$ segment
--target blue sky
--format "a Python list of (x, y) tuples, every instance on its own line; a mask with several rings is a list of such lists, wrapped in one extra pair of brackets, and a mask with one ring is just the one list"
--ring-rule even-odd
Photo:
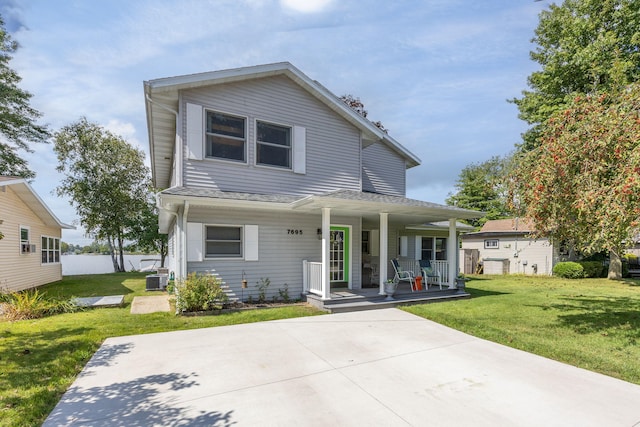
[[(392, 136), (423, 160), (421, 165), (407, 172), (407, 197), (444, 204), (463, 166), (512, 151), (526, 125), (517, 118), (517, 108), (506, 100), (519, 96), (536, 65), (528, 57), (539, 12), (548, 6), (547, 1), (519, 0), (427, 0), (405, 1), (371, 0), (358, 1), (340, 0), (111, 0), (107, 1), (73, 0), (0, 0), (0, 11), (13, 38), (22, 45), (10, 64), (22, 77), (21, 87), (33, 94), (31, 105), (43, 113), (42, 122), (56, 130), (85, 116), (124, 137), (127, 141), (148, 151), (142, 81), (178, 75), (284, 61), (288, 61), (338, 95), (350, 93), (362, 99), (372, 121), (381, 120)], [(32, 186), (61, 220), (71, 224), (78, 219), (69, 202), (51, 193), (62, 177), (55, 172), (56, 161), (51, 145), (38, 145), (28, 159), (37, 176)], [(80, 229), (63, 231), (64, 242), (84, 244), (91, 242)]]

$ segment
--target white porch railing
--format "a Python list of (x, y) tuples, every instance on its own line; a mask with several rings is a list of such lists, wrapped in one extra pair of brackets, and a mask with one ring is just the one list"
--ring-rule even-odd
[(449, 265), (447, 260), (434, 260), (436, 261), (431, 261), (431, 264), (435, 272), (441, 276), (443, 283), (449, 283)]
[(306, 293), (311, 293), (322, 296), (322, 262), (310, 262), (303, 259), (303, 291)]
[[(436, 274), (440, 275), (443, 283), (448, 283), (449, 279), (449, 266), (447, 260), (432, 260), (431, 265), (433, 269)], [(400, 268), (406, 271), (410, 271), (417, 275), (421, 274), (420, 268), (419, 261), (405, 258), (398, 259), (398, 261)]]

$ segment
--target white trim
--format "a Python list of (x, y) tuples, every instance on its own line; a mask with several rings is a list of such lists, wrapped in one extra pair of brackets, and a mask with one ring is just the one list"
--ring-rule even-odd
[(202, 105), (186, 103), (186, 107), (187, 135), (186, 134), (187, 142), (188, 159), (202, 160), (204, 157), (204, 139), (206, 122), (204, 116), (204, 109)]
[[(62, 253), (61, 246), (61, 239), (60, 237), (45, 235), (41, 235), (40, 238), (41, 249), (40, 252), (40, 262), (42, 266), (45, 266), (59, 264), (61, 263), (61, 257)], [(55, 252), (58, 252), (58, 261), (48, 262), (42, 262), (42, 252), (45, 250), (42, 244), (42, 240), (43, 238), (47, 239), (47, 253), (53, 250), (55, 259)], [(54, 249), (48, 249), (48, 239), (54, 239)], [(59, 241), (58, 242), (58, 250), (55, 249), (55, 240)]]
[[(294, 157), (293, 151), (294, 143), (294, 130), (293, 132), (294, 126), (290, 124), (281, 123), (274, 121), (257, 118), (254, 118), (254, 132), (253, 145), (254, 155), (253, 164), (257, 167), (262, 167), (289, 172), (293, 171)], [(273, 125), (289, 129), (289, 146), (280, 146), (289, 150), (289, 167), (262, 163), (258, 163), (257, 156), (258, 158), (258, 122), (266, 124)], [(263, 143), (269, 146), (278, 146), (280, 144), (275, 144), (264, 141)]]
[(415, 260), (421, 260), (422, 258), (422, 240), (423, 236), (417, 235), (415, 236), (414, 247), (414, 256)]
[[(349, 249), (348, 253), (349, 257), (348, 263), (349, 267), (349, 276), (347, 281), (349, 289), (352, 289), (352, 283), (353, 271), (354, 267), (352, 263), (353, 259), (353, 226), (345, 224), (331, 224), (330, 229), (333, 227), (347, 228), (349, 235)], [(333, 281), (336, 282), (345, 282), (344, 281)]]
[[(202, 252), (203, 260), (245, 260), (245, 249), (244, 245), (245, 235), (245, 224), (236, 224), (214, 223), (204, 223), (202, 230), (203, 235), (202, 238)], [(206, 250), (206, 231), (207, 227), (215, 227), (236, 228), (240, 228), (240, 246), (241, 254), (238, 256), (208, 256)]]
[(306, 128), (301, 126), (293, 126), (292, 131), (292, 168), (295, 174), (306, 174)]
[(187, 250), (187, 261), (192, 262), (196, 262), (203, 261), (204, 257), (203, 255), (204, 249), (204, 224), (200, 223), (187, 222), (186, 236)]
[(244, 261), (259, 261), (259, 225), (245, 225), (244, 228), (243, 245)]
[[(202, 128), (203, 136), (203, 149), (202, 156), (203, 160), (208, 160), (228, 162), (238, 164), (244, 164), (249, 165), (249, 116), (242, 114), (233, 113), (220, 110), (214, 107), (203, 106), (203, 124)], [(224, 158), (221, 157), (207, 156), (207, 148), (206, 144), (207, 134), (207, 112), (217, 113), (237, 118), (240, 118), (244, 120), (244, 160), (240, 160)], [(228, 136), (228, 138), (239, 140), (241, 138), (236, 137)]]

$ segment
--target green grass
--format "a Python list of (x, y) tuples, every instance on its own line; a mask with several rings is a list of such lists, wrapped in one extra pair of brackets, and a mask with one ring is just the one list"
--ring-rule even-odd
[(605, 279), (589, 279), (571, 280), (552, 277), (500, 276), (477, 276), (466, 285), (473, 298), (444, 304), (433, 304), (404, 307), (407, 311), (478, 337), (638, 384), (640, 383), (640, 282), (631, 280), (613, 281)]
[(90, 358), (106, 338), (110, 337), (247, 323), (320, 314), (317, 310), (302, 306), (295, 306), (249, 311), (212, 316), (186, 317), (177, 317), (170, 313), (156, 313), (141, 315), (130, 315), (130, 305), (135, 295), (150, 295), (145, 292), (145, 275), (140, 273), (120, 273), (114, 274), (66, 277), (63, 281), (39, 288), (50, 296), (58, 298), (75, 296), (79, 297), (125, 294), (125, 306), (121, 308), (97, 308), (75, 313), (62, 314), (35, 320), (8, 322), (0, 321), (0, 426), (32, 426), (41, 424)]

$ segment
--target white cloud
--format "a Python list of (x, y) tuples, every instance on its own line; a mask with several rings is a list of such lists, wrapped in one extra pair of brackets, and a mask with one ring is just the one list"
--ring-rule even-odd
[(286, 8), (290, 9), (297, 12), (306, 13), (315, 13), (323, 11), (327, 9), (331, 4), (334, 0), (280, 0), (281, 5)]

